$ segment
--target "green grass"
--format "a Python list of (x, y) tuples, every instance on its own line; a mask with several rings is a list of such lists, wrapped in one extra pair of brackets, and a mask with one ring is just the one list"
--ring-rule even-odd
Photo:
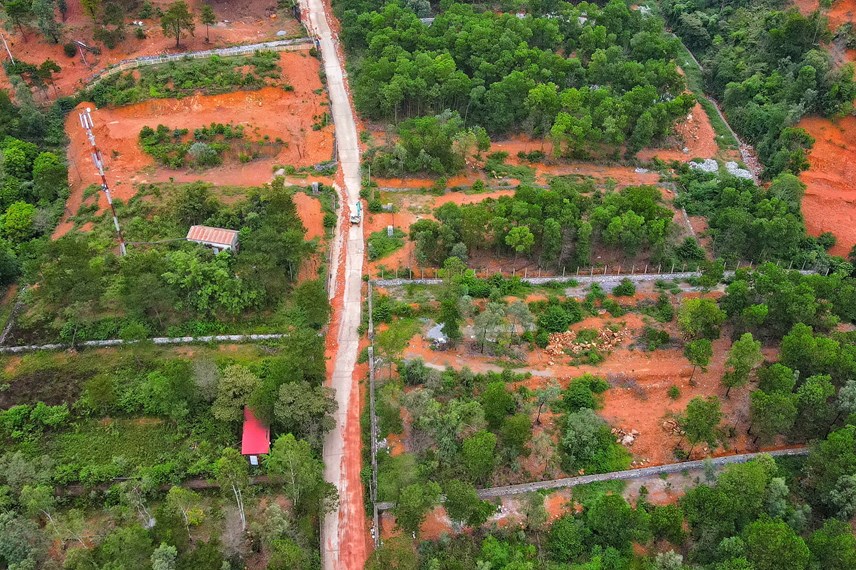
[(45, 451), (55, 458), (59, 464), (72, 464), (90, 466), (105, 466), (114, 463), (114, 458), (119, 458), (128, 465), (147, 467), (166, 462), (182, 451), (184, 438), (178, 434), (175, 427), (159, 420), (137, 419), (92, 420), (82, 424), (79, 430), (58, 434), (52, 437), (46, 442)]
[(370, 261), (381, 259), (389, 255), (404, 246), (404, 239), (407, 235), (401, 230), (395, 228), (392, 237), (388, 237), (386, 229), (371, 233), (368, 239), (368, 256)]
[(716, 134), (716, 141), (721, 150), (729, 149), (734, 150), (739, 149), (739, 144), (711, 101), (705, 95), (703, 87), (703, 73), (701, 68), (692, 57), (688, 49), (679, 39), (679, 43), (677, 60), (685, 75), (689, 89), (694, 93), (707, 115)]
[(585, 506), (589, 506), (599, 497), (606, 494), (620, 494), (625, 490), (626, 482), (622, 480), (597, 482), (576, 486), (572, 488), (572, 496), (575, 501)]

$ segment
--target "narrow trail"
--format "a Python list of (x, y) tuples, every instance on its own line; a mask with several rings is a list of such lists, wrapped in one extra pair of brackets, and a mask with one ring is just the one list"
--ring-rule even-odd
[[(300, 0), (308, 20), (305, 24), (318, 43), (322, 55), (336, 136), (336, 142), (344, 185), (340, 215), (340, 233), (344, 234), (344, 273), (337, 273), (333, 303), (335, 310), (330, 333), (335, 350), (330, 385), (334, 390), (338, 408), (335, 415), (336, 425), (324, 440), (323, 455), (325, 467), (324, 478), (336, 486), (339, 497), (338, 506), (324, 518), (321, 528), (321, 551), (324, 570), (360, 570), (368, 558), (367, 525), (362, 493), (361, 468), (361, 444), (359, 382), (354, 373), (359, 349), (359, 327), (361, 320), (361, 296), (364, 249), (362, 226), (348, 224), (348, 207), (359, 200), (360, 182), (360, 154), (356, 124), (348, 93), (345, 76), (334, 36), (331, 30), (323, 0)], [(340, 259), (333, 259), (333, 265), (340, 263)]]

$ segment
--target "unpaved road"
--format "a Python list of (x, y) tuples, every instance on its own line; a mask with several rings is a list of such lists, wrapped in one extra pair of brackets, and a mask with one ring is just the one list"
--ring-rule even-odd
[[(354, 373), (358, 352), (364, 244), (361, 225), (351, 225), (343, 218), (342, 233), (346, 233), (344, 287), (337, 287), (334, 305), (338, 312), (333, 321), (337, 348), (330, 385), (335, 391), (338, 407), (335, 427), (326, 437), (323, 449), (325, 479), (336, 486), (339, 496), (339, 506), (326, 516), (321, 528), (321, 545), (324, 570), (358, 570), (363, 568), (368, 555), (366, 541), (366, 520), (362, 497), (359, 410), (359, 385)], [(341, 64), (322, 0), (301, 0), (308, 17), (307, 26), (320, 42), (335, 129), (338, 153), (344, 179), (344, 202), (351, 206), (359, 200), (360, 180), (360, 160), (357, 130)], [(342, 207), (341, 216), (348, 216), (348, 207)]]

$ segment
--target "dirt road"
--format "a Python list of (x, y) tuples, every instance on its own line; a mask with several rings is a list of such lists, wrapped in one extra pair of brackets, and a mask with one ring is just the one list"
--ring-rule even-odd
[[(361, 225), (349, 225), (346, 219), (341, 219), (342, 233), (346, 233), (344, 287), (337, 287), (334, 303), (338, 313), (333, 320), (337, 346), (330, 385), (335, 391), (338, 404), (335, 427), (325, 439), (323, 451), (325, 478), (336, 486), (339, 494), (338, 508), (326, 516), (321, 528), (323, 566), (325, 570), (357, 570), (363, 568), (368, 554), (366, 543), (366, 519), (362, 499), (359, 409), (359, 385), (354, 373), (358, 352), (364, 246)], [(302, 6), (308, 13), (307, 26), (320, 43), (335, 130), (338, 153), (344, 180), (344, 203), (351, 206), (359, 200), (360, 180), (360, 162), (357, 130), (341, 64), (322, 0), (302, 0)], [(342, 207), (342, 216), (348, 216), (348, 207)]]

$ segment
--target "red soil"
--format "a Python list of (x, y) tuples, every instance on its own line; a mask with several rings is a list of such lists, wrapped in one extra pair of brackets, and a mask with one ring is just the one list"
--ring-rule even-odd
[[(643, 161), (649, 161), (654, 157), (667, 161), (675, 160), (683, 162), (689, 161), (695, 158), (714, 158), (718, 152), (718, 146), (715, 139), (715, 132), (706, 113), (700, 104), (696, 103), (686, 118), (675, 126), (675, 132), (679, 141), (675, 149), (644, 149), (637, 154), (637, 158)], [(688, 152), (683, 152), (684, 148), (688, 148)]]
[(816, 236), (825, 231), (830, 231), (836, 235), (837, 242), (830, 252), (845, 256), (856, 242), (856, 189), (851, 185), (856, 175), (856, 117), (848, 116), (837, 122), (817, 117), (805, 117), (799, 124), (815, 138), (816, 142), (809, 156), (811, 167), (800, 176), (807, 187), (802, 206), (808, 232)]
[[(103, 155), (108, 181), (114, 198), (126, 200), (136, 194), (136, 184), (150, 182), (188, 182), (202, 180), (219, 185), (245, 186), (260, 185), (271, 180), (274, 165), (308, 166), (329, 160), (332, 155), (333, 129), (332, 124), (319, 131), (312, 130), (312, 116), (323, 112), (322, 104), (327, 97), (312, 92), (321, 85), (318, 77), (319, 61), (303, 52), (281, 52), (281, 65), (295, 88), (293, 92), (271, 87), (249, 92), (238, 92), (210, 96), (198, 94), (184, 99), (155, 99), (124, 107), (93, 110), (94, 133)], [(143, 151), (138, 142), (138, 134), (142, 127), (165, 123), (170, 127), (194, 129), (212, 122), (245, 124), (248, 140), (255, 140), (267, 134), (273, 140), (279, 137), (287, 143), (276, 156), (256, 160), (246, 164), (232, 163), (199, 172), (188, 170), (174, 170), (156, 165), (155, 160)], [(67, 218), (76, 213), (82, 202), (83, 190), (98, 179), (92, 165), (88, 140), (79, 125), (77, 112), (71, 112), (66, 119), (66, 130), (70, 139), (68, 154), (71, 194), (66, 206), (65, 221), (58, 226), (54, 236), (62, 236), (72, 227)], [(99, 197), (100, 208), (106, 208), (106, 198)], [(92, 103), (81, 103), (78, 108), (93, 107)]]
[[(205, 43), (205, 27), (197, 22), (195, 36), (183, 35), (180, 48), (176, 49), (174, 38), (165, 37), (157, 20), (145, 20), (144, 25), (147, 39), (136, 39), (134, 27), (130, 24), (137, 14), (128, 14), (126, 39), (114, 49), (109, 49), (93, 40), (93, 22), (83, 11), (79, 0), (68, 0), (68, 9), (62, 41), (54, 45), (34, 29), (26, 28), (26, 39), (16, 29), (6, 36), (15, 59), (36, 64), (51, 58), (62, 68), (55, 78), (56, 92), (53, 88), (41, 96), (52, 99), (60, 95), (71, 95), (83, 86), (87, 78), (111, 64), (141, 56), (204, 50), (246, 43), (255, 43), (277, 39), (276, 32), (283, 29), (291, 37), (303, 35), (300, 24), (290, 17), (282, 18), (276, 17), (276, 0), (241, 0), (237, 2), (218, 0), (211, 3), (218, 21), (210, 29), (210, 43)], [(87, 53), (88, 65), (84, 64), (79, 54), (71, 59), (64, 54), (62, 43), (71, 40), (80, 40), (88, 45), (101, 47), (101, 55)], [(9, 82), (4, 70), (0, 67), (0, 88), (9, 88)], [(198, 14), (203, 0), (191, 0), (187, 3)], [(164, 9), (170, 2), (166, 0), (153, 0), (153, 4)]]
[(302, 192), (296, 192), (293, 198), (298, 210), (298, 214), (306, 230), (306, 239), (310, 240), (315, 238), (319, 238), (325, 236), (325, 229), (323, 225), (323, 214), (321, 204), (319, 200)]

